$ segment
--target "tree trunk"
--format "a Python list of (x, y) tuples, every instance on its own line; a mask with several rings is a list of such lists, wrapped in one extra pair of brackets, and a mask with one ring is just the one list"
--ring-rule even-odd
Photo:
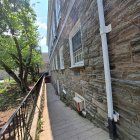
[(37, 77), (36, 79), (37, 75), (37, 74), (34, 67), (30, 66), (30, 73), (32, 81), (36, 82), (37, 81)]
[(0, 61), (0, 64), (10, 76), (14, 79), (21, 90), (23, 94), (26, 94), (29, 89), (29, 87), (28, 87), (26, 82), (22, 79), (19, 79), (21, 78), (17, 76), (6, 64), (2, 61)]
[(39, 76), (40, 71), (39, 73), (39, 65), (37, 63), (37, 73)]
[(23, 94), (27, 94), (29, 90), (30, 90), (26, 81), (22, 80), (21, 79), (20, 88), (21, 89)]
[(24, 77), (24, 81), (27, 82), (28, 72), (29, 74), (29, 69), (32, 57), (32, 46), (30, 46), (29, 55), (26, 60), (25, 68)]

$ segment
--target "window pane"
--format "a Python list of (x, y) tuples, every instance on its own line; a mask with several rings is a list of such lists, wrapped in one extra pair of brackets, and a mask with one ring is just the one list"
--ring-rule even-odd
[(59, 51), (60, 61), (60, 69), (63, 69), (64, 67), (64, 63), (63, 50), (63, 46), (62, 46)]
[(61, 5), (60, 0), (56, 0), (56, 17), (57, 25), (58, 27), (60, 16), (61, 18), (61, 11), (60, 13)]
[(79, 30), (74, 36), (72, 39), (73, 52), (74, 52), (80, 48), (82, 47), (81, 40), (81, 31)]

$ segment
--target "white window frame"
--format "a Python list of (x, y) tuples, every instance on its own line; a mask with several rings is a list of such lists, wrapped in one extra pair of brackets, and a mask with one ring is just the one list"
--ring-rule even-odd
[(60, 69), (64, 69), (64, 59), (63, 50), (63, 46), (61, 46), (60, 50), (59, 48), (59, 52), (60, 64)]
[(49, 46), (50, 49), (50, 51), (53, 45), (53, 36), (52, 25), (51, 27), (50, 36), (50, 40), (49, 44), (50, 48)]
[[(80, 30), (81, 30), (81, 26), (80, 21), (79, 19), (72, 29), (69, 35), (69, 41), (70, 51), (71, 63), (71, 67), (77, 67), (84, 66), (84, 58), (82, 61), (75, 63), (74, 60), (74, 56), (72, 44), (72, 39), (76, 33)], [(82, 46), (82, 54), (83, 52), (83, 44)], [(82, 39), (81, 42), (82, 44)], [(81, 35), (82, 37), (82, 34)]]
[(58, 27), (61, 16), (61, 1), (59, 0), (55, 0), (55, 4), (56, 8), (55, 7), (56, 11), (56, 17), (57, 27)]
[(52, 62), (51, 65), (51, 70), (53, 70), (53, 60), (50, 62)]
[(52, 69), (55, 70), (55, 66), (54, 57), (53, 60), (52, 64), (53, 62), (52, 66)]
[(53, 60), (50, 66), (52, 67), (50, 67), (52, 72), (53, 68)]
[(54, 41), (56, 34), (55, 21), (54, 12), (53, 12), (52, 25), (53, 38), (53, 42)]
[(59, 96), (60, 94), (60, 89), (59, 80), (57, 80), (57, 89)]
[(58, 62), (57, 55), (56, 53), (55, 60), (55, 70), (58, 70)]

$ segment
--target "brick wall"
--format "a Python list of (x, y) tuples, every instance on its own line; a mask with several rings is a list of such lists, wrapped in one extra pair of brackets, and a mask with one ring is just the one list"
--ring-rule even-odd
[[(96, 0), (76, 0), (76, 1), (71, 11), (62, 33), (58, 41), (56, 49), (54, 52), (54, 56), (59, 54), (59, 49), (63, 44), (64, 48), (64, 70), (54, 70), (51, 72), (52, 76), (52, 81), (57, 89), (56, 80), (59, 80), (60, 84), (60, 90), (62, 95), (62, 84), (67, 93), (68, 99), (72, 100), (75, 92), (81, 95), (85, 98), (86, 102), (86, 107), (87, 111), (90, 115), (95, 120), (99, 123), (105, 128), (107, 123), (107, 105), (105, 89), (104, 71), (102, 54), (101, 41), (99, 30), (99, 25), (97, 5)], [(140, 138), (140, 82), (140, 11), (140, 0), (128, 0), (124, 1), (120, 0), (106, 0), (104, 4), (105, 15), (106, 25), (111, 24), (112, 26), (112, 31), (107, 35), (108, 40), (109, 52), (111, 75), (112, 79), (113, 93), (113, 100), (114, 108), (120, 115), (120, 120), (117, 126), (117, 132), (120, 139), (125, 140), (134, 140)], [(81, 23), (82, 41), (84, 53), (84, 68), (79, 68), (71, 69), (69, 39), (69, 34), (76, 21), (80, 18)], [(64, 5), (66, 5), (62, 7), (62, 19), (61, 19), (58, 31), (60, 31), (62, 27), (65, 17), (69, 1), (65, 1)], [(58, 57), (58, 65), (59, 63), (59, 55)]]

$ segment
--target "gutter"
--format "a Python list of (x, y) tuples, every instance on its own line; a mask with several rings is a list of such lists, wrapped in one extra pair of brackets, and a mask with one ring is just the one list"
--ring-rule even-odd
[(102, 46), (103, 57), (104, 67), (105, 80), (106, 88), (107, 100), (108, 116), (108, 120), (109, 130), (110, 138), (112, 138), (114, 140), (116, 137), (116, 127), (113, 116), (114, 115), (113, 111), (113, 107), (112, 92), (111, 78), (110, 71), (109, 57), (108, 52), (108, 47), (106, 34), (110, 32), (111, 30), (111, 25), (105, 26), (104, 10), (103, 7), (103, 0), (97, 0), (98, 10), (100, 26), (100, 31)]

